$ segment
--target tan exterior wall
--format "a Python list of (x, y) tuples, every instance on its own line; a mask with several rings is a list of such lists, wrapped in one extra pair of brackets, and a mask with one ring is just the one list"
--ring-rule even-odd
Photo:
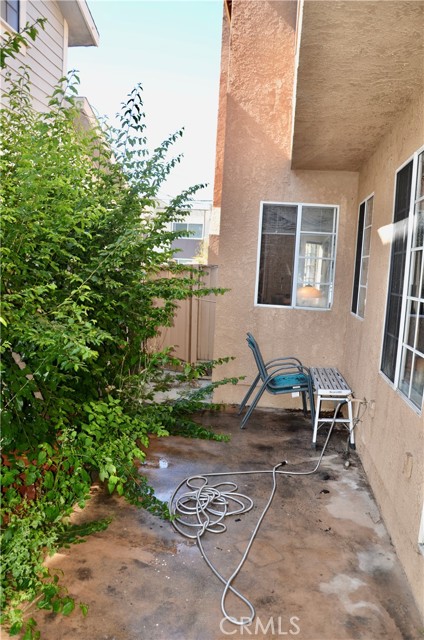
[(215, 169), (214, 183), (213, 206), (219, 208), (221, 204), (222, 182), (225, 135), (226, 109), (227, 89), (228, 78), (227, 74), (229, 67), (230, 45), (230, 38), (231, 36), (230, 25), (225, 7), (223, 5), (222, 32), (221, 65), (218, 112), (217, 133), (216, 146)]
[[(424, 612), (424, 558), (418, 550), (418, 533), (423, 504), (424, 450), (423, 417), (412, 409), (379, 372), (391, 247), (379, 241), (378, 229), (392, 222), (395, 172), (424, 142), (424, 105), (422, 96), (400, 115), (394, 127), (382, 140), (358, 173), (330, 171), (290, 171), (290, 150), (295, 52), (296, 2), (234, 1), (232, 5), (231, 53), (223, 59), (227, 88), (221, 207), (221, 222), (219, 252), (219, 286), (231, 289), (217, 303), (214, 357), (235, 356), (235, 360), (215, 371), (215, 377), (244, 375), (247, 379), (236, 386), (228, 385), (217, 389), (215, 400), (229, 403), (239, 403), (257, 372), (245, 340), (247, 330), (255, 335), (266, 359), (280, 355), (296, 355), (309, 366), (338, 366), (353, 388), (356, 397), (374, 401), (357, 429), (358, 449), (386, 524), (420, 609)], [(255, 307), (254, 298), (258, 253), (260, 201), (321, 203), (340, 206), (336, 263), (334, 304), (330, 311), (319, 311)], [(351, 305), (359, 202), (374, 193), (374, 208), (367, 304), (364, 321), (350, 313)], [(301, 406), (288, 396), (275, 398), (265, 393), (261, 406)]]
[[(266, 358), (282, 355), (297, 355), (308, 365), (339, 366), (343, 371), (343, 350), (346, 322), (346, 310), (351, 292), (354, 247), (352, 228), (356, 221), (357, 173), (290, 171), (291, 115), (294, 67), (296, 2), (234, 2), (232, 11), (230, 65), (228, 72), (227, 114), (224, 159), (219, 256), (219, 284), (232, 290), (217, 302), (216, 346), (215, 357), (234, 355), (236, 359), (218, 371), (216, 375), (247, 376), (246, 380), (238, 385), (219, 388), (216, 400), (238, 404), (255, 375), (253, 359), (244, 339), (247, 331), (254, 333)], [(262, 200), (340, 205), (334, 304), (330, 311), (307, 311), (291, 309), (255, 307), (254, 303), (260, 204)], [(288, 395), (274, 399), (268, 395), (261, 403), (267, 406), (280, 406), (292, 402)]]
[(397, 552), (417, 597), (418, 603), (424, 613), (424, 558), (419, 552), (417, 542), (424, 495), (424, 416), (417, 414), (379, 372), (390, 259), (390, 244), (383, 245), (377, 232), (380, 228), (391, 223), (393, 218), (395, 173), (424, 143), (424, 98), (422, 94), (399, 119), (397, 124), (381, 142), (374, 154), (360, 171), (358, 203), (374, 192), (374, 204), (368, 289), (365, 317), (361, 320), (350, 314), (347, 321), (347, 334), (343, 366), (357, 396), (375, 401), (375, 408), (365, 414), (357, 433), (358, 449), (369, 479)]

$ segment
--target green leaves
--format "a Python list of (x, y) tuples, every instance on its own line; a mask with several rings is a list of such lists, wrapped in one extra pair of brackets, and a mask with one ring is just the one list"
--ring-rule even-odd
[[(5, 454), (2, 459), (2, 604), (4, 625), (27, 640), (39, 637), (34, 619), (24, 621), (22, 603), (38, 598), (38, 608), (71, 616), (77, 605), (44, 566), (44, 556), (77, 541), (108, 523), (90, 523), (81, 530), (67, 523), (76, 504), (83, 508), (90, 495), (93, 473), (110, 491), (160, 516), (169, 517), (167, 506), (157, 499), (141, 472), (150, 433), (162, 436), (178, 432), (188, 436), (221, 438), (188, 420), (187, 415), (203, 405), (205, 396), (190, 397), (172, 404), (155, 404), (155, 393), (181, 381), (194, 381), (223, 360), (195, 366), (184, 365), (180, 375), (170, 376), (164, 369), (181, 369), (182, 363), (168, 351), (153, 352), (150, 340), (172, 322), (178, 300), (209, 294), (194, 271), (175, 263), (171, 244), (177, 233), (168, 230), (170, 221), (183, 220), (200, 185), (190, 188), (173, 200), (165, 210), (157, 210), (159, 188), (181, 156), (169, 157), (173, 145), (184, 133), (180, 129), (150, 153), (147, 146), (141, 85), (136, 86), (122, 106), (118, 127), (83, 129), (76, 99), (78, 76), (63, 78), (53, 93), (47, 113), (38, 113), (32, 109), (28, 73), (24, 68), (15, 81), (6, 71), (6, 99), (0, 113), (0, 172), (2, 277), (1, 284), (1, 351), (2, 442)], [(2, 46), (2, 65), (45, 23), (39, 20)], [(80, 613), (87, 615), (87, 606), (79, 602)]]
[(3, 69), (6, 67), (6, 61), (8, 57), (15, 58), (23, 46), (29, 45), (28, 40), (29, 37), (33, 42), (38, 34), (38, 27), (44, 30), (45, 28), (46, 18), (38, 18), (33, 24), (27, 23), (25, 27), (18, 33), (11, 34), (5, 31), (5, 38), (0, 47), (0, 68)]

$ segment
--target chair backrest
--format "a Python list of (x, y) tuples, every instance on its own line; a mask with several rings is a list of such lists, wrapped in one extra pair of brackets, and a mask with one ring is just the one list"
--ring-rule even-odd
[(246, 338), (248, 345), (252, 351), (257, 367), (262, 379), (266, 379), (267, 375), (265, 364), (261, 353), (258, 345), (254, 337), (249, 333), (247, 333), (247, 338)]
[[(264, 360), (258, 345), (252, 334), (248, 333), (246, 338), (248, 345), (252, 351), (260, 376), (265, 381), (269, 374), (267, 370), (267, 366)], [(281, 371), (281, 375), (293, 373), (293, 370), (299, 370), (307, 372), (307, 371), (298, 358), (290, 356), (288, 357), (279, 358), (280, 365), (280, 369), (287, 368), (286, 372)]]

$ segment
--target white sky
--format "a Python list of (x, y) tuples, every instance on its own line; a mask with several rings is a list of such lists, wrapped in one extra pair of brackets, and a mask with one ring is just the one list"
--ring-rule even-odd
[(99, 48), (72, 47), (68, 53), (68, 69), (78, 69), (81, 82), (78, 92), (88, 99), (95, 111), (112, 119), (127, 95), (137, 83), (142, 83), (149, 147), (155, 147), (170, 134), (185, 127), (183, 139), (173, 147), (175, 155), (181, 151), (184, 155), (182, 162), (175, 168), (160, 194), (163, 197), (177, 195), (183, 189), (198, 183), (209, 183), (209, 187), (198, 192), (197, 199), (212, 200), (218, 101), (221, 34), (223, 4), (221, 0), (87, 0), (100, 35)]

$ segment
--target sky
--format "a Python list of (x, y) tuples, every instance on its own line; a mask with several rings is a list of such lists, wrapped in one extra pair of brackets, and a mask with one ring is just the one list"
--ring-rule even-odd
[(80, 79), (79, 94), (86, 97), (97, 114), (113, 119), (127, 95), (138, 83), (142, 83), (149, 147), (154, 148), (172, 133), (185, 127), (183, 138), (173, 148), (173, 155), (183, 153), (184, 157), (163, 186), (160, 196), (165, 198), (177, 195), (184, 189), (195, 184), (208, 182), (208, 187), (199, 191), (196, 197), (200, 200), (212, 200), (218, 101), (222, 17), (223, 5), (221, 0), (88, 0), (89, 7), (100, 34), (99, 47), (71, 47), (68, 52), (68, 69), (78, 69)]

